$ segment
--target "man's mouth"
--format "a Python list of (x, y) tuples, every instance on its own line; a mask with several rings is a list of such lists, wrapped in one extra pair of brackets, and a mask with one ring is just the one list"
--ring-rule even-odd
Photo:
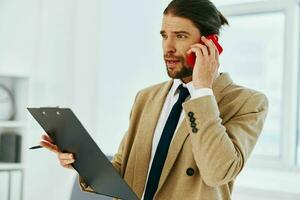
[(166, 59), (166, 63), (168, 67), (175, 67), (179, 62), (180, 64), (180, 60), (172, 59)]

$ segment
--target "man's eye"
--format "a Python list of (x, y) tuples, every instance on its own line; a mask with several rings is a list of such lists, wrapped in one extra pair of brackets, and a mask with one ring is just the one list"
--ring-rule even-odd
[(186, 39), (188, 37), (185, 35), (177, 35), (177, 38), (180, 39)]
[(165, 35), (161, 35), (163, 39), (166, 39), (168, 37)]

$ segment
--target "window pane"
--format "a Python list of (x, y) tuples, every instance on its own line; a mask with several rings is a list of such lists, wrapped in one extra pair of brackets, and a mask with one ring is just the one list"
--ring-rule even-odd
[(254, 154), (259, 155), (276, 156), (280, 156), (280, 141), (282, 126), (282, 107), (283, 65), (284, 31), (284, 14), (280, 13), (261, 14), (240, 16), (228, 17), (230, 27), (226, 27), (221, 34), (220, 43), (223, 44), (224, 51), (220, 58), (220, 71), (225, 71), (229, 72), (236, 83), (261, 91), (266, 94), (269, 100), (269, 113), (261, 136), (254, 150)]

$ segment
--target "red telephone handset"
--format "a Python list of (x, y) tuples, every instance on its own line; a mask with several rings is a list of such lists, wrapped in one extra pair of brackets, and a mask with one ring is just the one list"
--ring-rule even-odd
[[(222, 46), (218, 43), (218, 38), (214, 35), (210, 35), (206, 36), (207, 39), (211, 39), (215, 45), (219, 53), (219, 55), (221, 54), (223, 50)], [(195, 63), (196, 57), (195, 53), (191, 53), (187, 55), (186, 60), (187, 63), (189, 67), (191, 67), (193, 70)], [(204, 45), (204, 44), (201, 40), (200, 43)]]

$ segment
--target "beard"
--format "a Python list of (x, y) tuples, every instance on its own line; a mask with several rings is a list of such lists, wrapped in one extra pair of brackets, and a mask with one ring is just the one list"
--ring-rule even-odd
[[(193, 72), (193, 69), (189, 68), (185, 63), (184, 58), (181, 56), (166, 56), (168, 55), (164, 56), (166, 65), (166, 69), (169, 77), (175, 79), (181, 79), (187, 77), (192, 76)], [(177, 65), (178, 65), (175, 70), (169, 70), (166, 62), (166, 58), (167, 60), (168, 58), (172, 58), (180, 61), (179, 62)]]

